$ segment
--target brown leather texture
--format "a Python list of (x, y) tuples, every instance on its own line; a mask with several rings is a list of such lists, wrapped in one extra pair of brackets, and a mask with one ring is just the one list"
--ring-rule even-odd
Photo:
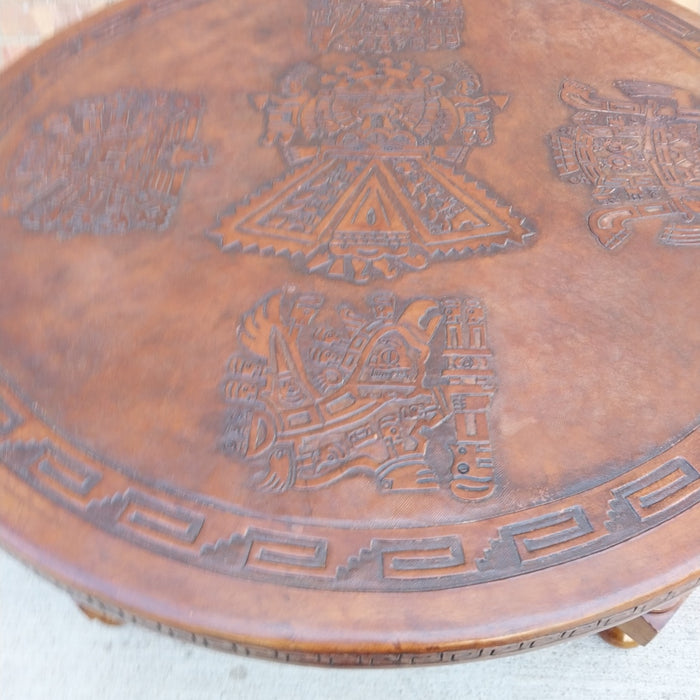
[(253, 3), (198, 0), (144, 0), (117, 5), (71, 29), (14, 64), (0, 79), (0, 542), (95, 609), (188, 634), (196, 641), (303, 662), (388, 664), (455, 660), (507, 653), (613, 626), (693, 587), (700, 579), (700, 439), (698, 403), (700, 392), (700, 20), (689, 11), (640, 1), (303, 0)]

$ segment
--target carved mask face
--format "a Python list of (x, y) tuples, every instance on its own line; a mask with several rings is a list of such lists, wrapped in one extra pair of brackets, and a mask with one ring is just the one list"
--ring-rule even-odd
[(391, 295), (374, 295), (371, 300), (373, 310), (377, 319), (386, 320), (392, 320), (395, 315), (395, 298)]

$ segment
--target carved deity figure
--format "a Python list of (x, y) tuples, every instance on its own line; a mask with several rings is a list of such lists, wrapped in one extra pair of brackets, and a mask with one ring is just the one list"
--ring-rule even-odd
[(486, 345), (484, 309), (478, 301), (471, 298), (458, 298), (401, 300), (386, 292), (370, 296), (364, 310), (345, 303), (330, 309), (322, 296), (286, 291), (271, 295), (244, 317), (238, 331), (240, 350), (231, 358), (224, 384), (228, 409), (223, 448), (228, 454), (252, 467), (256, 487), (273, 491), (320, 488), (357, 474), (368, 476), (385, 492), (444, 490), (464, 501), (486, 498), (493, 490), (493, 465), (487, 415), (496, 385), (492, 357)]
[(658, 220), (658, 239), (661, 244), (675, 246), (700, 246), (700, 102), (696, 96), (672, 86), (634, 81), (618, 81), (616, 85), (628, 100), (611, 100), (597, 96), (592, 87), (569, 80), (563, 83), (560, 94), (562, 101), (576, 109), (571, 125), (560, 128), (550, 139), (559, 176), (572, 183), (584, 183), (594, 186), (593, 198), (597, 205), (589, 214), (588, 223), (591, 231), (603, 246), (612, 250), (624, 243), (634, 231), (636, 221)]

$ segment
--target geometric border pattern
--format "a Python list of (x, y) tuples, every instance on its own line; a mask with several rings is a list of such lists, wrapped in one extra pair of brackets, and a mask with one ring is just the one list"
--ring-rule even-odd
[(641, 0), (589, 0), (594, 3), (600, 5), (641, 25), (656, 32), (675, 43), (695, 57), (700, 58), (700, 30), (669, 12)]
[[(0, 379), (0, 425), (8, 426), (0, 436), (0, 464), (38, 493), (100, 529), (155, 554), (227, 576), (302, 588), (359, 591), (420, 591), (458, 588), (516, 576), (569, 562), (609, 548), (656, 527), (700, 503), (700, 426), (696, 426), (688, 435), (662, 453), (603, 484), (562, 499), (489, 519), (440, 526), (392, 527), (368, 523), (351, 529), (305, 524), (302, 532), (284, 520), (240, 514), (203, 503), (202, 495), (170, 492), (144, 483), (113, 468), (53, 431)], [(475, 542), (487, 532), (478, 557), (467, 557)]]

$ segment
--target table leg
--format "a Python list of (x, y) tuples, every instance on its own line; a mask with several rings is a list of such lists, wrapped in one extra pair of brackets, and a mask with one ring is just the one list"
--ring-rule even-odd
[(78, 607), (88, 618), (98, 620), (103, 623), (108, 625), (117, 626), (124, 624), (124, 620), (112, 614), (105, 610), (83, 601), (75, 600), (76, 604)]
[(611, 628), (600, 633), (601, 637), (610, 644), (623, 648), (632, 648), (640, 645), (644, 646), (649, 643), (668, 622), (680, 607), (688, 595), (684, 595), (674, 599), (660, 608), (651, 611), (620, 625)]

